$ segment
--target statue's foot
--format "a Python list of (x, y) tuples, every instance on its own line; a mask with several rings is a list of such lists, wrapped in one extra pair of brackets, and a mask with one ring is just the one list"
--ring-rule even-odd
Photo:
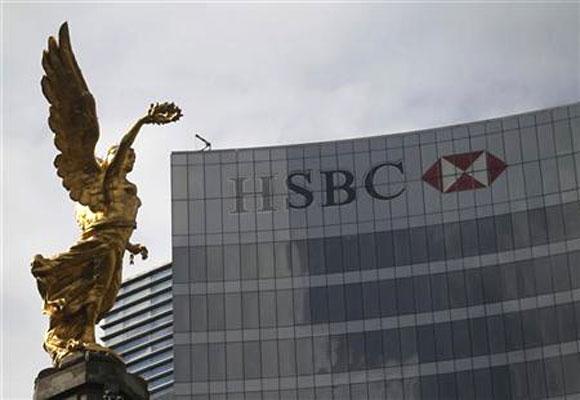
[(107, 347), (100, 345), (96, 343), (84, 343), (84, 347), (86, 351), (91, 352), (93, 352), (105, 354), (113, 357), (118, 360), (124, 364), (124, 362), (120, 355), (111, 349)]

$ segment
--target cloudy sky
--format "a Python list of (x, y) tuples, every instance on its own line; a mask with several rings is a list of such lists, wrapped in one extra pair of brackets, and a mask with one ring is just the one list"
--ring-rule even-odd
[(171, 151), (200, 149), (193, 137), (197, 131), (210, 140), (217, 149), (328, 140), (414, 130), (476, 120), (580, 101), (580, 3), (540, 4), (415, 3), (411, 4), (149, 4), (2, 3), (2, 24), (1, 193), (0, 344), (0, 399), (30, 399), (35, 374), (50, 363), (40, 345), (48, 320), (40, 314), (41, 303), (28, 263), (35, 253), (49, 255), (66, 250), (78, 237), (72, 205), (51, 164), (56, 153), (46, 121), (48, 107), (40, 91), (40, 57), (48, 36), (56, 33), (61, 22), (69, 20), (73, 47), (90, 88), (97, 101), (101, 130), (98, 153), (118, 140), (127, 128), (146, 111), (149, 102), (171, 100), (183, 107), (185, 118), (177, 124), (144, 128), (136, 144), (138, 159), (131, 179), (138, 184), (143, 204), (139, 217), (139, 229), (132, 238), (149, 246), (151, 260), (126, 267), (126, 277), (170, 260), (170, 208), (169, 159)]

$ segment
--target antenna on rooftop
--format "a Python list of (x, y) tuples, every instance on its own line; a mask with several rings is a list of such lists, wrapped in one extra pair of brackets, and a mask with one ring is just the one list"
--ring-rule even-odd
[(203, 142), (205, 146), (200, 150), (202, 151), (211, 150), (211, 143), (204, 138), (198, 134), (196, 132), (195, 136), (197, 139)]

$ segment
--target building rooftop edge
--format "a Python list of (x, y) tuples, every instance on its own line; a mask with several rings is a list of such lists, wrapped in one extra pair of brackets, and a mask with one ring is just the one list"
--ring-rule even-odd
[[(413, 134), (418, 134), (430, 132), (435, 130), (450, 129), (461, 126), (485, 123), (504, 119), (512, 117), (517, 117), (542, 112), (549, 111), (571, 106), (580, 105), (580, 99), (578, 101), (542, 108), (522, 112), (518, 112), (514, 114), (508, 114), (496, 117), (460, 122), (451, 124), (400, 132), (372, 134), (357, 137), (343, 138), (335, 140), (316, 141), (273, 145), (263, 145), (243, 147), (213, 149), (209, 151), (210, 153), (223, 152), (239, 151), (246, 150), (262, 150), (309, 145), (344, 142), (365, 139), (371, 139), (386, 136), (403, 136)], [(201, 152), (201, 150), (177, 150), (171, 152), (171, 155), (187, 154)]]
[(149, 276), (153, 275), (161, 270), (167, 269), (171, 269), (172, 262), (171, 261), (164, 263), (161, 265), (156, 267), (152, 267), (152, 268), (146, 271), (131, 276), (126, 279), (123, 279), (122, 284), (122, 286), (124, 286), (134, 282), (148, 277)]

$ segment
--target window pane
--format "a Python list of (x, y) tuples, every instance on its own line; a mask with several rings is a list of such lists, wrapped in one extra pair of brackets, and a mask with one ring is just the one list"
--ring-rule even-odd
[(539, 245), (547, 243), (547, 231), (545, 210), (542, 208), (538, 209), (530, 210), (528, 212), (528, 220), (530, 231), (532, 245)]
[(457, 399), (457, 393), (455, 383), (455, 378), (453, 374), (446, 374), (442, 375), (438, 375), (438, 388), (439, 398), (442, 400), (446, 399), (453, 400)]
[(564, 395), (565, 391), (564, 378), (562, 368), (562, 362), (560, 358), (550, 358), (544, 360), (546, 375), (546, 384), (548, 393), (551, 397)]
[(410, 239), (408, 230), (398, 230), (393, 232), (393, 239), (395, 259), (395, 265), (406, 265), (411, 263), (410, 252)]
[(252, 379), (259, 378), (261, 374), (261, 370), (260, 343), (255, 341), (250, 342), (244, 342), (243, 345), (244, 358), (243, 356), (244, 374), (245, 378)]
[(274, 276), (274, 250), (272, 241), (267, 243), (259, 243), (257, 247), (258, 253), (258, 262), (259, 278), (270, 278)]
[(534, 268), (530, 265), (530, 261), (526, 260), (521, 262), (516, 263), (516, 269), (518, 285), (518, 291), (520, 297), (525, 297), (534, 296), (536, 292), (535, 289), (535, 280), (534, 276), (531, 272)]
[(394, 265), (392, 236), (390, 232), (377, 232), (375, 235), (375, 241), (377, 248), (377, 268), (383, 268), (390, 267)]
[(349, 352), (348, 363), (349, 364), (348, 368), (350, 371), (359, 370), (365, 369), (366, 364), (365, 355), (365, 350), (364, 333), (352, 333), (347, 335), (348, 339)]
[(208, 324), (209, 330), (223, 330), (225, 326), (224, 322), (224, 316), (225, 312), (224, 307), (224, 298), (222, 294), (212, 294), (208, 296), (208, 310), (209, 319)]
[(327, 300), (327, 294), (326, 296), (327, 289), (324, 287), (314, 287), (310, 289), (310, 301), (312, 316), (312, 322), (315, 323), (323, 322), (327, 322), (329, 319)]
[(288, 326), (293, 325), (294, 321), (293, 316), (294, 316), (292, 290), (278, 290), (276, 293), (276, 297), (278, 326)]
[(575, 340), (577, 337), (577, 333), (574, 322), (575, 322), (574, 313), (574, 303), (558, 305), (555, 309), (558, 321), (559, 338), (561, 342), (565, 342)]
[(240, 249), (239, 245), (224, 245), (224, 275), (226, 280), (240, 280)]
[(382, 332), (383, 340), (383, 345), (385, 362), (385, 366), (395, 366), (401, 364), (401, 344), (398, 329), (392, 329), (390, 330), (385, 330)]
[(243, 379), (243, 364), (242, 343), (229, 343), (226, 345), (227, 365), (227, 380), (234, 380)]
[(411, 253), (412, 263), (422, 263), (427, 261), (428, 257), (427, 240), (425, 227), (417, 227), (410, 230), (410, 235)]
[(309, 269), (310, 274), (314, 275), (318, 274), (322, 274), (326, 272), (325, 264), (325, 260), (324, 245), (322, 240), (318, 239), (312, 239), (308, 241), (308, 250), (309, 258), (308, 256), (309, 264)]
[(462, 371), (455, 374), (457, 389), (458, 394), (457, 399), (471, 399), (475, 398), (474, 387), (473, 376), (471, 371)]
[(419, 349), (419, 362), (423, 363), (435, 361), (435, 345), (433, 328), (430, 324), (426, 326), (420, 326), (416, 328), (417, 330)]
[(313, 339), (314, 370), (314, 373), (319, 374), (323, 374), (331, 372), (331, 353), (330, 348), (329, 337), (325, 336), (314, 336)]
[(379, 282), (379, 295), (380, 299), (381, 315), (385, 317), (396, 315), (397, 311), (397, 303), (395, 289), (395, 280), (384, 280)]
[(297, 372), (300, 375), (309, 375), (313, 373), (313, 359), (312, 338), (304, 338), (302, 339), (296, 339), (296, 350)]
[(453, 358), (452, 335), (451, 327), (451, 323), (442, 323), (440, 324), (435, 324), (434, 329), (436, 352), (436, 360), (441, 361), (447, 360)]
[(274, 245), (275, 256), (276, 270), (276, 277), (287, 277), (292, 275), (291, 266), (291, 247), (290, 242), (286, 241), (276, 242)]
[(225, 348), (224, 344), (208, 344), (209, 356), (209, 380), (225, 380)]
[(415, 311), (414, 296), (413, 283), (411, 278), (396, 279), (396, 288), (397, 302), (398, 310), (399, 314), (403, 314), (414, 313)]
[(333, 336), (330, 336), (331, 350), (332, 372), (337, 373), (344, 372), (348, 370), (349, 353), (347, 337), (346, 335), (337, 335)]
[(506, 337), (506, 342), (507, 350), (509, 351), (521, 349), (523, 346), (522, 331), (521, 324), (521, 320), (520, 316), (516, 313), (511, 313), (503, 316), (504, 320), (505, 333)]
[(205, 247), (191, 247), (190, 260), (190, 279), (194, 282), (204, 282), (207, 280), (206, 265), (205, 251)]
[(369, 331), (365, 332), (366, 368), (370, 369), (382, 367), (384, 362), (383, 358), (382, 333), (381, 331)]
[(431, 225), (426, 227), (426, 234), (427, 238), (429, 261), (437, 261), (445, 259), (445, 244), (443, 230), (443, 225)]
[(208, 377), (208, 362), (207, 345), (192, 345), (191, 347), (192, 367), (193, 375), (192, 377), (194, 382), (200, 382), (207, 381)]
[(449, 299), (451, 308), (455, 308), (464, 307), (467, 305), (467, 297), (465, 292), (465, 288), (464, 271), (458, 271), (447, 274), (448, 281)]
[(348, 235), (342, 237), (342, 244), (343, 266), (346, 271), (352, 271), (360, 269), (359, 255), (359, 243), (357, 235)]
[(224, 274), (222, 252), (222, 246), (207, 246), (206, 250), (208, 271), (208, 281), (219, 281), (223, 280)]
[(488, 346), (488, 342), (486, 320), (483, 318), (469, 320), (472, 346), (472, 354), (474, 357), (483, 355), (489, 353)]
[(260, 302), (260, 327), (274, 327), (276, 324), (276, 304), (275, 293), (272, 291), (268, 291), (266, 292), (259, 292)]
[(242, 323), (241, 319), (242, 313), (242, 306), (241, 297), (240, 293), (226, 293), (225, 296), (225, 310), (226, 314), (225, 319), (227, 329), (242, 329)]
[(414, 327), (409, 327), (400, 329), (401, 354), (402, 364), (416, 364), (418, 361), (417, 346), (416, 331)]
[(473, 372), (475, 385), (476, 397), (478, 399), (489, 399), (493, 397), (492, 391), (490, 369), (480, 369), (482, 370), (477, 370)]
[(259, 315), (258, 310), (259, 310), (258, 301), (258, 292), (242, 292), (242, 305), (243, 325), (245, 329), (258, 328)]
[(524, 336), (524, 344), (526, 348), (541, 346), (542, 342), (538, 325), (538, 324), (542, 322), (538, 320), (538, 313), (534, 310), (529, 310), (522, 313), (522, 325)]
[(278, 356), (277, 341), (262, 341), (260, 345), (261, 345), (261, 353), (262, 375), (264, 377), (278, 377)]
[(465, 257), (477, 255), (479, 252), (478, 243), (477, 228), (477, 224), (475, 220), (468, 220), (464, 221), (460, 224), (461, 232), (461, 239), (463, 255)]
[(460, 358), (469, 357), (471, 354), (471, 346), (470, 342), (468, 325), (467, 321), (463, 320), (464, 321), (453, 321), (452, 324), (453, 341), (454, 347), (454, 354), (455, 358)]
[(256, 245), (252, 243), (248, 244), (241, 244), (241, 259), (242, 279), (257, 279), (257, 254)]
[(310, 301), (310, 289), (294, 289), (294, 319), (296, 324), (301, 324), (310, 323), (312, 320), (311, 316)]
[(429, 275), (424, 275), (422, 276), (418, 276), (413, 279), (415, 298), (416, 312), (426, 312), (431, 311), (432, 303), (430, 283)]
[(363, 319), (362, 301), (363, 297), (362, 288), (361, 284), (350, 284), (345, 286), (346, 304), (346, 319), (350, 321), (351, 320), (359, 320)]
[(501, 270), (497, 267), (492, 267), (490, 268), (486, 268), (482, 270), (482, 278), (484, 298), (486, 303), (498, 302), (502, 300), (501, 289)]
[(280, 376), (288, 376), (295, 375), (296, 373), (295, 357), (294, 344), (292, 340), (279, 340), (278, 344), (279, 364)]
[(461, 232), (459, 223), (449, 223), (444, 225), (444, 231), (446, 254), (446, 258), (451, 259), (458, 258), (462, 256), (461, 243)]
[(364, 318), (370, 319), (371, 318), (375, 318), (380, 316), (380, 306), (379, 295), (378, 282), (366, 282), (362, 284), (362, 289), (364, 294), (363, 298)]
[(207, 331), (207, 308), (206, 297), (201, 295), (192, 296), (191, 303), (191, 312), (195, 317), (192, 322), (193, 325), (192, 330), (195, 332)]
[(486, 318), (488, 333), (489, 331), (489, 337), (490, 353), (500, 353), (505, 352), (506, 349), (505, 344), (503, 318), (502, 316), (490, 316)]
[(530, 246), (529, 230), (528, 223), (527, 212), (519, 212), (511, 214), (512, 222), (513, 235), (514, 245), (515, 248), (521, 248)]
[(537, 360), (533, 361), (528, 361), (526, 367), (528, 373), (529, 391), (531, 398), (536, 399), (542, 399), (546, 398), (545, 372), (544, 371), (543, 360)]
[(376, 268), (376, 264), (375, 253), (376, 249), (375, 238), (373, 234), (359, 234), (360, 262), (360, 268), (364, 270)]
[(307, 243), (304, 239), (299, 241), (291, 241), (291, 248), (292, 272), (294, 276), (304, 275), (309, 273), (308, 258), (308, 248)]
[(447, 281), (445, 274), (436, 274), (431, 276), (431, 287), (433, 302), (433, 310), (436, 311), (445, 309), (449, 308), (448, 300), (448, 296)]

